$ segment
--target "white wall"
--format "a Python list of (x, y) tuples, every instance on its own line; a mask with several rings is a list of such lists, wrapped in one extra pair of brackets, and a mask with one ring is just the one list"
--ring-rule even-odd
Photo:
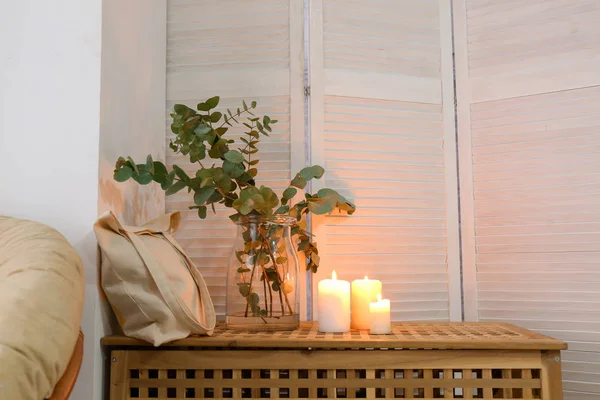
[(36, 220), (54, 227), (66, 236), (85, 262), (86, 301), (82, 323), (85, 336), (84, 361), (72, 399), (100, 399), (102, 391), (102, 360), (99, 343), (101, 336), (108, 331), (102, 316), (97, 287), (96, 262), (96, 243), (91, 228), (99, 213), (111, 207), (130, 224), (151, 217), (164, 208), (164, 200), (156, 189), (140, 189), (126, 185), (115, 185), (110, 178), (115, 159), (123, 154), (141, 158), (150, 152), (158, 159), (164, 158), (164, 113), (166, 0), (120, 2), (116, 0), (59, 0), (51, 2), (28, 0), (0, 1), (0, 186), (0, 214)]
[[(166, 74), (166, 0), (129, 0), (125, 2), (118, 0), (102, 0), (102, 49), (98, 194), (98, 214), (111, 210), (128, 225), (140, 224), (164, 212), (165, 194), (156, 183), (141, 187), (133, 181), (118, 183), (112, 178), (115, 162), (119, 156), (130, 156), (138, 163), (145, 162), (147, 154), (152, 154), (154, 160), (165, 160), (165, 121), (164, 117)], [(103, 382), (102, 355), (98, 337), (119, 330), (109, 306), (104, 299), (97, 298), (97, 323), (98, 340), (86, 343), (95, 355), (94, 383)], [(79, 381), (71, 398), (86, 400), (89, 392), (84, 381)], [(97, 397), (101, 392), (101, 388), (94, 388), (93, 392)]]
[(101, 33), (101, 1), (60, 0), (49, 2), (30, 0), (0, 2), (0, 181), (2, 188), (0, 198), (0, 214), (31, 219), (50, 225), (63, 233), (76, 249), (85, 262), (86, 300), (82, 325), (86, 339), (86, 351), (80, 379), (91, 392), (93, 388), (93, 355), (88, 344), (95, 341), (96, 244), (91, 227), (97, 216), (99, 132)]
[(139, 224), (164, 212), (164, 193), (157, 184), (141, 186), (131, 180), (124, 184), (113, 181), (113, 173), (115, 162), (119, 156), (130, 156), (138, 163), (145, 162), (147, 154), (152, 154), (154, 160), (165, 160), (165, 101), (166, 73), (166, 0), (130, 0), (126, 2), (119, 0), (103, 0), (100, 144), (99, 198), (98, 211), (102, 213), (110, 209), (128, 224)]

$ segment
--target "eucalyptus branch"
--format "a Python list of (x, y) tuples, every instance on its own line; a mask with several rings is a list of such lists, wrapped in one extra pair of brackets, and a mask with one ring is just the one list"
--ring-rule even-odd
[[(175, 136), (168, 142), (171, 151), (189, 158), (190, 163), (200, 166), (194, 175), (188, 176), (184, 170), (175, 164), (170, 171), (163, 163), (148, 156), (145, 163), (136, 164), (132, 157), (120, 157), (115, 164), (114, 179), (120, 183), (132, 179), (143, 186), (155, 182), (170, 196), (184, 189), (193, 192), (193, 204), (189, 209), (196, 209), (200, 219), (206, 218), (208, 205), (214, 208), (216, 202), (234, 210), (230, 218), (235, 221), (242, 217), (250, 216), (260, 221), (264, 218), (286, 215), (295, 217), (299, 222), (291, 228), (290, 236), (295, 240), (295, 247), (306, 255), (308, 269), (316, 272), (320, 262), (317, 246), (312, 233), (306, 230), (305, 219), (309, 213), (326, 214), (336, 211), (344, 212), (351, 216), (356, 207), (335, 190), (324, 188), (313, 194), (305, 192), (312, 179), (321, 179), (325, 171), (322, 167), (315, 165), (301, 169), (293, 178), (280, 197), (269, 187), (256, 185), (255, 178), (258, 173), (259, 156), (253, 158), (262, 137), (268, 136), (277, 121), (265, 115), (258, 119), (252, 111), (256, 108), (256, 102), (252, 102), (250, 107), (243, 101), (243, 109), (222, 113), (215, 110), (221, 98), (214, 96), (192, 108), (178, 103), (173, 107), (171, 129)], [(240, 293), (246, 300), (246, 309), (243, 315), (248, 317), (251, 308), (253, 316), (274, 318), (273, 308), (277, 308), (277, 297), (272, 294), (277, 290), (282, 315), (295, 315), (289, 297), (289, 284), (285, 279), (286, 267), (290, 261), (281, 255), (277, 248), (272, 249), (270, 241), (281, 240), (277, 233), (261, 227), (259, 222), (258, 231), (260, 236), (251, 241), (260, 241), (235, 252), (242, 267), (238, 269), (241, 274)], [(236, 138), (247, 144), (233, 149), (228, 146), (235, 141), (223, 138), (229, 128), (225, 126), (245, 126), (250, 129)], [(263, 291), (252, 287), (262, 275)], [(305, 198), (292, 205), (291, 202), (300, 192)], [(261, 308), (263, 294), (265, 310)], [(246, 122), (241, 119), (251, 115)], [(243, 306), (238, 311), (241, 317)]]
[(252, 284), (254, 276), (255, 268), (256, 270), (257, 258), (258, 258), (253, 250), (252, 249), (253, 256), (254, 254), (253, 261), (253, 267), (251, 272), (249, 285), (248, 294), (246, 297), (246, 304), (245, 317), (248, 317), (248, 312), (250, 304), (249, 299), (253, 292), (252, 291)]
[[(273, 300), (272, 289), (268, 282), (269, 282), (268, 277), (268, 276), (264, 267), (265, 266), (261, 266), (262, 269), (265, 287), (265, 302), (266, 306), (265, 309), (268, 309), (271, 317), (273, 316), (273, 309), (272, 311), (273, 305)], [(270, 308), (267, 304), (266, 293), (266, 285), (268, 285), (269, 296), (270, 302)]]
[[(253, 115), (252, 112), (249, 111), (249, 109), (240, 109), (240, 112), (239, 112), (233, 115), (238, 118), (245, 113), (247, 113), (251, 115)], [(224, 127), (227, 123), (225, 119), (224, 122), (217, 128), (221, 128)], [(226, 120), (232, 119), (234, 120), (234, 122), (238, 123), (238, 121), (236, 121), (233, 116), (231, 116)]]

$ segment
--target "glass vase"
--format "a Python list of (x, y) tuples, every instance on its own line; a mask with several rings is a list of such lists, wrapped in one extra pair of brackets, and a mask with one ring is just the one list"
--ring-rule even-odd
[(229, 260), (227, 279), (226, 324), (229, 329), (235, 329), (255, 331), (290, 330), (298, 329), (299, 323), (298, 268), (298, 260), (291, 236), (291, 228), (298, 222), (295, 218), (288, 216), (263, 217), (259, 216), (241, 217), (236, 223), (238, 227), (237, 234)]

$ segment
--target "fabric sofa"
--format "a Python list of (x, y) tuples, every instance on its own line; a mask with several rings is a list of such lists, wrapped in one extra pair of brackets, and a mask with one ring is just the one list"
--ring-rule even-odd
[(80, 334), (80, 322), (83, 308), (84, 290), (83, 267), (81, 259), (61, 234), (51, 228), (35, 222), (0, 216), (0, 399), (23, 400), (66, 399), (76, 379), (81, 362), (83, 338)]

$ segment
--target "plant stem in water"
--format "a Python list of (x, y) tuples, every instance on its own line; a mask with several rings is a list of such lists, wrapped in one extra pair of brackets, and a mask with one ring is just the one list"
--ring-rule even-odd
[[(279, 282), (280, 288), (279, 292), (280, 296), (281, 296), (283, 289), (282, 285), (283, 283), (283, 279), (279, 274), (279, 269), (276, 262), (275, 258), (270, 250), (270, 245), (268, 253), (273, 263), (276, 272), (277, 278)], [(293, 310), (289, 302), (289, 300), (286, 293), (283, 293), (290, 315), (293, 315)], [(268, 243), (268, 241), (261, 231), (260, 233), (265, 243), (269, 244)], [(283, 307), (283, 301), (282, 303), (282, 309)]]
[(253, 250), (252, 253), (254, 258), (253, 263), (253, 267), (251, 273), (249, 285), (250, 285), (249, 290), (248, 296), (246, 296), (246, 307), (244, 316), (247, 318), (248, 317), (249, 305), (248, 299), (249, 297), (252, 293), (252, 284), (255, 270), (257, 261), (256, 253)]

